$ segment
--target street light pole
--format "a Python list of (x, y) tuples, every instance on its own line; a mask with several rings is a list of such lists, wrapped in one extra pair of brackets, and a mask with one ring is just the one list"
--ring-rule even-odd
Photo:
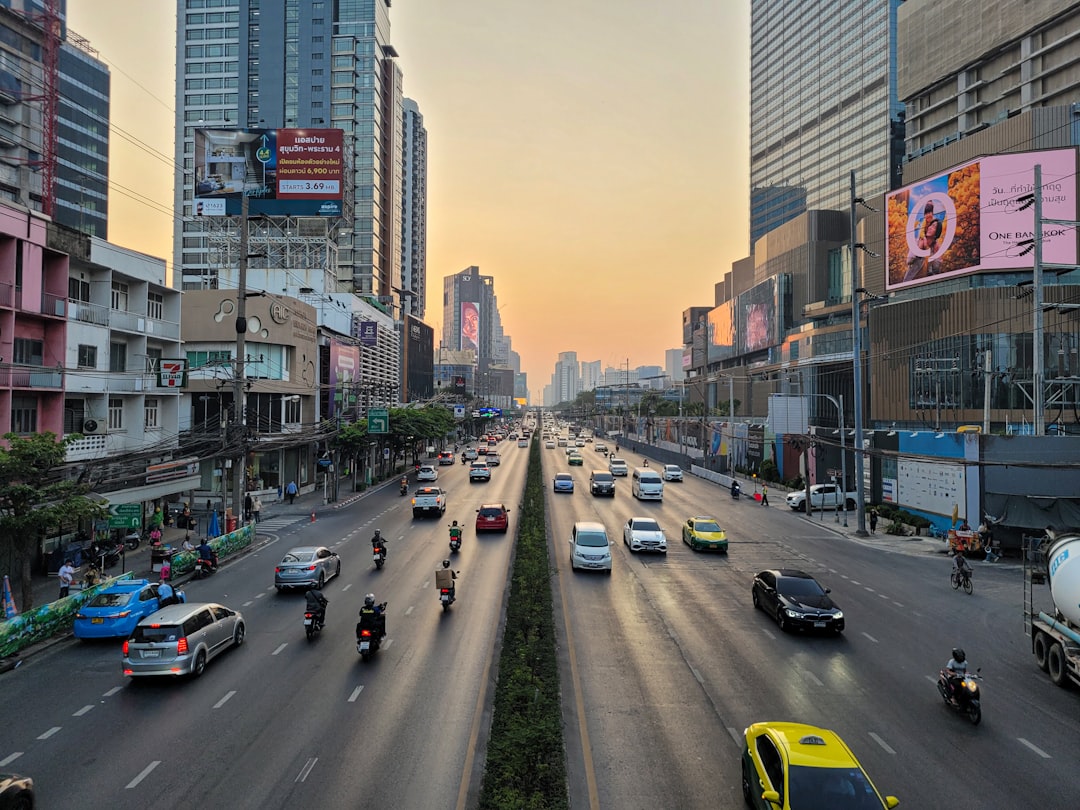
[[(858, 290), (861, 286), (858, 279), (856, 256), (856, 208), (860, 200), (856, 197), (855, 182), (855, 171), (850, 172), (850, 256), (852, 324), (853, 337), (854, 437), (854, 459), (855, 471), (857, 528), (855, 534), (862, 537), (868, 536), (866, 525), (864, 485), (864, 463), (862, 358), (862, 335), (860, 319), (860, 301)], [(846, 476), (844, 483), (845, 527), (846, 525)], [(843, 417), (841, 408), (841, 429), (843, 432)]]
[(236, 354), (233, 387), (234, 422), (237, 430), (234, 439), (238, 444), (232, 474), (233, 489), (232, 498), (233, 515), (239, 525), (243, 515), (246, 451), (245, 361), (247, 324), (246, 317), (246, 289), (247, 279), (249, 196), (243, 190), (241, 200), (240, 235), (236, 321)]

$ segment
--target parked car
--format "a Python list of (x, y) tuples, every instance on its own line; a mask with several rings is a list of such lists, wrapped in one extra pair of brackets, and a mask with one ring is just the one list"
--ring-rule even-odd
[(800, 570), (788, 569), (764, 570), (755, 576), (752, 587), (752, 599), (755, 608), (759, 608), (774, 617), (781, 632), (795, 629), (812, 630), (823, 630), (839, 634), (844, 630), (845, 622), (843, 613), (829, 596), (830, 590), (822, 586), (810, 575)]
[(678, 465), (672, 464), (664, 465), (662, 474), (664, 481), (672, 481), (683, 482), (683, 471)]
[(322, 588), (326, 581), (340, 574), (341, 562), (337, 553), (328, 548), (320, 546), (302, 546), (290, 549), (275, 568), (275, 586), (279, 592), (286, 589), (302, 587), (306, 589), (312, 587)]
[(706, 516), (696, 516), (688, 519), (682, 526), (682, 539), (694, 551), (711, 549), (727, 553), (728, 547), (728, 541), (725, 532), (714, 518)]
[(486, 461), (477, 460), (470, 463), (469, 476), (469, 482), (486, 482), (490, 481), (491, 475), (490, 469)]
[(553, 482), (553, 493), (574, 493), (574, 478), (568, 473), (559, 473), (555, 475)]
[(475, 532), (494, 531), (506, 533), (508, 529), (508, 515), (510, 510), (501, 503), (494, 503), (490, 504), (483, 504), (477, 511), (477, 517), (475, 527)]
[(140, 619), (159, 610), (158, 584), (145, 579), (118, 581), (103, 589), (79, 608), (73, 623), (73, 632), (76, 638), (127, 638)]
[(574, 525), (570, 539), (570, 561), (572, 572), (580, 568), (592, 570), (605, 570), (609, 576), (613, 567), (609, 541), (605, 527), (601, 523), (589, 521), (578, 521)]
[(247, 630), (241, 613), (216, 603), (171, 605), (141, 619), (122, 646), (122, 672), (128, 677), (201, 675), (207, 663), (229, 647), (242, 645)]
[(667, 554), (667, 543), (666, 534), (653, 517), (630, 517), (624, 525), (624, 543), (630, 548), (631, 552), (642, 551), (654, 551)]

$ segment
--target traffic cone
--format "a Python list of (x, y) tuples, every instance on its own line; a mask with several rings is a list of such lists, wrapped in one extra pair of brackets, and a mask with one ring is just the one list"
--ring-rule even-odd
[(310, 522), (312, 523), (316, 522), (316, 515), (314, 510), (312, 510), (310, 518)]

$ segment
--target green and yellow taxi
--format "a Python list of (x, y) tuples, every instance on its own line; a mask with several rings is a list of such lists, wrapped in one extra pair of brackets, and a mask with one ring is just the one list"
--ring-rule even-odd
[(578, 453), (575, 452), (568, 455), (567, 461), (569, 466), (583, 466), (583, 457)]
[(690, 546), (693, 551), (706, 550), (717, 550), (727, 554), (728, 544), (726, 534), (715, 518), (707, 516), (695, 516), (687, 519), (682, 527), (682, 537), (684, 542)]
[(854, 754), (835, 732), (810, 725), (785, 722), (754, 723), (744, 731), (744, 747), (742, 757), (742, 792), (747, 805), (758, 810), (799, 810), (803, 808), (819, 808), (830, 810), (868, 810), (897, 807), (899, 800), (892, 796), (883, 797), (862, 769)]

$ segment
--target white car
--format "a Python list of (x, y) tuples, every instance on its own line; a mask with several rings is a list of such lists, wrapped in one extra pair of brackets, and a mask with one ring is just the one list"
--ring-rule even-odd
[(630, 548), (631, 552), (642, 551), (654, 551), (667, 554), (667, 544), (666, 535), (655, 519), (648, 517), (631, 517), (624, 526), (624, 543)]
[(629, 472), (628, 466), (625, 460), (617, 457), (611, 456), (608, 461), (608, 468), (610, 473), (615, 476), (628, 476)]
[(438, 471), (433, 465), (421, 465), (416, 474), (416, 480), (419, 482), (429, 482), (438, 480)]
[(665, 481), (674, 481), (683, 482), (683, 471), (678, 465), (668, 464), (664, 466), (662, 475)]
[(612, 561), (610, 546), (605, 527), (601, 523), (581, 521), (574, 524), (570, 541), (570, 561), (572, 572), (580, 569), (603, 570), (610, 576), (612, 569)]
[(549, 439), (545, 441), (545, 449), (555, 449), (556, 444), (554, 440)]

